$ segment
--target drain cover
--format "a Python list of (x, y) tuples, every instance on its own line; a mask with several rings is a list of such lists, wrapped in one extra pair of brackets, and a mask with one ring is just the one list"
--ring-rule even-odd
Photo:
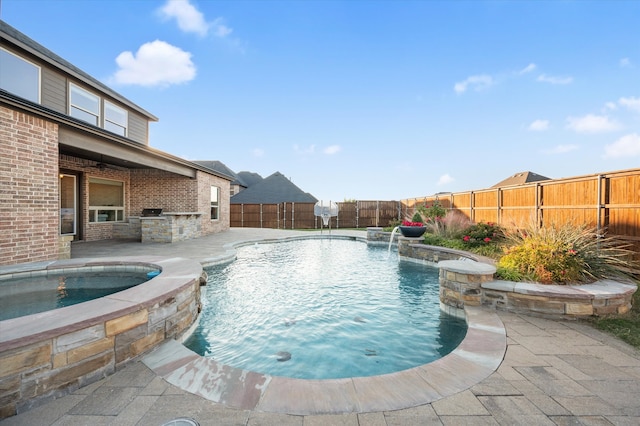
[(163, 424), (162, 426), (199, 426), (199, 423), (192, 419), (184, 417), (180, 418), (177, 418)]

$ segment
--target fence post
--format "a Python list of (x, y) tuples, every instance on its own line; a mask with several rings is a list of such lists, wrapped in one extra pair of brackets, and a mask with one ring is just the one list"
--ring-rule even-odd
[(501, 211), (502, 199), (501, 201), (502, 196), (502, 192), (500, 187), (496, 188), (497, 194), (497, 209), (496, 222), (501, 225)]
[(292, 202), (291, 216), (291, 229), (295, 229), (295, 202)]
[(244, 204), (241, 204), (241, 227), (244, 227)]
[(474, 191), (470, 191), (470, 215), (471, 221), (475, 223), (475, 216), (474, 205), (475, 199), (474, 201), (475, 196)]

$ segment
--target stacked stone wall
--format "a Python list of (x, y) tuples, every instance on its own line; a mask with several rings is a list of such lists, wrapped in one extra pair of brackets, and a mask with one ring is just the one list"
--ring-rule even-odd
[[(18, 340), (0, 342), (0, 419), (20, 413), (49, 400), (106, 377), (167, 339), (173, 339), (179, 336), (193, 324), (200, 310), (200, 279), (192, 279), (177, 292), (168, 293), (162, 298), (150, 304), (143, 304), (124, 312), (116, 310), (93, 321), (66, 326), (54, 332), (46, 333), (46, 337), (28, 336)], [(106, 299), (104, 303), (115, 303)], [(8, 324), (8, 320), (0, 323)]]

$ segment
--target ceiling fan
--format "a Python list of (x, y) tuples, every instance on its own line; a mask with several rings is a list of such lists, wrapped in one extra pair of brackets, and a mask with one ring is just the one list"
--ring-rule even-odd
[(100, 157), (100, 161), (99, 161), (92, 165), (88, 165), (84, 167), (95, 168), (96, 168), (102, 171), (109, 168), (113, 169), (117, 169), (117, 167), (106, 163), (103, 160), (103, 156), (101, 153)]

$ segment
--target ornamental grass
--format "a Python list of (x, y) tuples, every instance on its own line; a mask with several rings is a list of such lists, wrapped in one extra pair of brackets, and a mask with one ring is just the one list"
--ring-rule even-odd
[(637, 266), (632, 259), (633, 252), (627, 249), (628, 244), (614, 237), (608, 237), (587, 226), (568, 223), (563, 225), (553, 225), (540, 228), (533, 224), (524, 229), (505, 230), (506, 246), (505, 253), (498, 261), (497, 265), (499, 277), (513, 281), (531, 281), (546, 284), (572, 284), (587, 283), (602, 279), (619, 277), (630, 274)]

